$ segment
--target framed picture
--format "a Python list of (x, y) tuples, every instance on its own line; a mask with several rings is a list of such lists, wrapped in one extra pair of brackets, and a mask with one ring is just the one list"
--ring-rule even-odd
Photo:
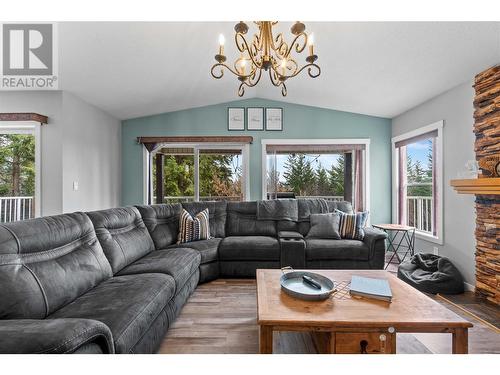
[(266, 108), (266, 130), (269, 131), (282, 131), (283, 129), (283, 109), (281, 108)]
[(233, 107), (232, 108), (228, 108), (228, 130), (231, 131), (244, 131), (245, 129), (245, 108)]
[(247, 130), (252, 131), (257, 131), (264, 130), (264, 109), (262, 108), (254, 107), (250, 107), (248, 108), (247, 109)]

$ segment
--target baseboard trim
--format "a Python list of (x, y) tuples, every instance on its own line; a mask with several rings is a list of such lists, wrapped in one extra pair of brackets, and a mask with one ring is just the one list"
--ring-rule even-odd
[(474, 292), (475, 292), (475, 286), (470, 284), (466, 282), (464, 282), (464, 287), (465, 291)]

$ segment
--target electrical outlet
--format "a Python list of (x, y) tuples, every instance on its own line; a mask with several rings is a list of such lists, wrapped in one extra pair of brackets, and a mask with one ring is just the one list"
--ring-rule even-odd
[(73, 181), (73, 191), (78, 191), (79, 186), (78, 181)]
[(434, 256), (435, 255), (439, 255), (439, 251), (438, 247), (434, 246), (433, 249)]

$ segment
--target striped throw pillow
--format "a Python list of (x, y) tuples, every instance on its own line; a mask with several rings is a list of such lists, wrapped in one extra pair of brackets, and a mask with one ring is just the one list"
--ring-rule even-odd
[(180, 215), (179, 232), (177, 244), (185, 243), (194, 241), (205, 240), (210, 239), (209, 214), (208, 208), (199, 213), (193, 218), (189, 213), (189, 212), (183, 209)]
[(363, 240), (365, 233), (363, 228), (366, 226), (368, 215), (368, 211), (355, 213), (353, 214), (348, 214), (339, 210), (334, 211), (339, 214), (340, 218), (339, 223), (339, 233), (342, 239), (350, 239)]

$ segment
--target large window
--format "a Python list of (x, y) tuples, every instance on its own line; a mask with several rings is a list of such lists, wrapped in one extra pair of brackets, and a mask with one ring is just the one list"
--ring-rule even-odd
[(29, 219), (39, 215), (40, 208), (39, 195), (39, 172), (38, 141), (39, 125), (17, 125), (10, 126), (3, 123), (0, 127), (0, 222), (8, 222)]
[(393, 138), (394, 180), (394, 202), (395, 207), (394, 218), (397, 223), (411, 226), (416, 228), (418, 234), (423, 237), (441, 243), (441, 222), (442, 214), (441, 209), (442, 205), (441, 201), (442, 183), (441, 145), (442, 121), (406, 134)]
[(364, 161), (366, 153), (367, 142), (362, 140), (356, 140), (360, 143), (346, 140), (263, 140), (263, 199), (271, 199), (285, 197), (305, 198), (310, 197), (318, 197), (330, 200), (346, 200), (354, 203), (357, 210), (362, 210), (366, 207), (365, 180), (366, 169)]
[(196, 145), (168, 145), (158, 145), (151, 154), (151, 183), (149, 187), (151, 192), (151, 203), (166, 203), (196, 201), (238, 201), (245, 200), (247, 196), (247, 168), (244, 162), (247, 152), (247, 147), (240, 145), (218, 145), (214, 144)]

